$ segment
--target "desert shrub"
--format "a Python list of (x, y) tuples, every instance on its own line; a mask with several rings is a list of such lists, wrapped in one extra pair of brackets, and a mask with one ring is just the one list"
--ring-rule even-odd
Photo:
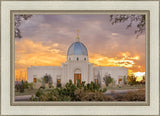
[(38, 98), (33, 96), (33, 94), (30, 99), (30, 101), (38, 101)]
[[(72, 83), (72, 80), (68, 80), (70, 81), (63, 87), (60, 87), (59, 89), (59, 87), (46, 90), (47, 89), (39, 89), (36, 94), (36, 97), (40, 98), (37, 100), (42, 101), (102, 101), (109, 100), (109, 98), (108, 98), (102, 93), (106, 91), (105, 87), (104, 89), (102, 89), (96, 84), (92, 82), (86, 85), (85, 82), (82, 82), (80, 85), (79, 83), (75, 85), (75, 84)], [(32, 98), (31, 100), (33, 100)], [(110, 99), (111, 101), (111, 98)]]
[(29, 89), (33, 89), (33, 83), (28, 83), (28, 87)]
[(143, 90), (137, 90), (139, 91), (129, 92), (126, 94), (125, 93), (124, 100), (129, 101), (145, 101), (145, 91)]
[(71, 101), (71, 97), (69, 96), (64, 96), (63, 102), (64, 101)]
[(105, 101), (115, 101), (115, 99), (111, 96), (105, 96)]
[(105, 89), (104, 87), (102, 91), (103, 93), (107, 91), (106, 87)]
[(87, 91), (93, 92), (97, 91), (101, 91), (102, 93), (102, 91), (99, 85), (94, 83), (95, 82), (90, 82), (92, 83), (88, 83), (85, 87), (84, 85), (84, 90)]
[(49, 98), (48, 94), (41, 94), (43, 95), (39, 96), (39, 101), (48, 101), (49, 99)]
[(125, 93), (126, 94), (117, 94), (113, 96), (108, 96), (103, 94), (106, 90), (106, 88), (102, 89), (96, 84), (92, 82), (87, 84), (84, 83), (86, 82), (82, 82), (82, 83), (77, 85), (73, 84), (71, 80), (69, 80), (69, 82), (63, 87), (57, 88), (43, 89), (39, 89), (36, 94), (35, 98), (31, 98), (32, 101), (36, 100), (43, 101), (144, 101), (145, 99), (145, 91), (143, 90), (134, 91)]
[(40, 89), (45, 89), (45, 86), (40, 86)]
[(116, 101), (124, 101), (124, 95), (120, 94), (116, 94), (114, 98)]
[(106, 96), (101, 92), (87, 92), (81, 99), (81, 101), (113, 101), (114, 99), (112, 97)]
[(38, 89), (37, 93), (36, 91), (36, 96), (39, 97), (43, 94), (43, 91), (40, 89)]
[(139, 90), (137, 91), (132, 91), (128, 92), (125, 94), (124, 95), (120, 94), (116, 94), (115, 99), (117, 101), (145, 101), (145, 90)]
[(57, 87), (61, 87), (61, 83), (57, 83)]

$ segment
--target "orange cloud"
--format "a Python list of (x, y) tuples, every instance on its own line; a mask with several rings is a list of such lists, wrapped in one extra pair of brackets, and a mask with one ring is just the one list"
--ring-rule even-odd
[(139, 71), (145, 72), (145, 67), (139, 65), (136, 61), (138, 61), (140, 58), (141, 57), (137, 55), (135, 56), (131, 56), (129, 52), (124, 52), (126, 53), (121, 53), (118, 55), (116, 56), (118, 57), (107, 57), (99, 54), (95, 54), (91, 55), (91, 57), (89, 59), (90, 62), (93, 63), (98, 66), (112, 66), (125, 67), (129, 69), (129, 74), (134, 72)]
[(91, 62), (97, 65), (106, 66), (123, 66), (129, 68), (133, 67), (134, 63), (135, 64), (134, 60), (138, 60), (139, 58), (139, 56), (129, 57), (125, 55), (126, 56), (122, 55), (120, 58), (116, 57), (111, 58), (104, 56), (103, 56), (99, 54), (95, 54), (91, 56), (93, 57), (90, 58), (90, 62)]
[[(22, 80), (20, 79), (26, 80), (27, 78), (27, 67), (30, 67), (31, 65), (40, 66), (60, 66), (61, 64), (62, 63), (66, 61), (66, 55), (64, 51), (62, 51), (57, 47), (61, 46), (57, 43), (54, 43), (48, 46), (49, 45), (44, 45), (40, 42), (33, 42), (32, 40), (26, 39), (22, 39), (20, 40), (15, 41), (15, 80)], [(135, 61), (139, 61), (140, 60), (140, 56), (139, 55), (131, 56), (131, 53), (129, 52), (121, 52), (115, 57), (109, 57), (99, 54), (91, 54), (89, 57), (89, 62), (96, 64), (94, 65), (103, 66), (116, 66), (125, 67), (129, 69), (129, 73), (135, 72), (138, 71), (145, 72), (145, 67), (141, 65), (140, 65)]]
[(53, 44), (49, 46), (42, 45), (42, 43), (40, 42), (34, 42), (30, 40), (24, 39), (20, 40), (15, 42), (15, 78), (16, 76), (15, 80), (20, 79), (18, 80), (22, 79), (26, 80), (27, 79), (26, 75), (27, 67), (30, 67), (31, 65), (44, 66), (57, 66), (59, 65), (66, 60), (66, 55), (62, 54), (60, 49), (55, 48), (59, 45), (57, 44)]

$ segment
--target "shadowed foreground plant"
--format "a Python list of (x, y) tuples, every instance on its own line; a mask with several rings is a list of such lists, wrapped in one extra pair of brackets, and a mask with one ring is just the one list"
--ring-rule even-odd
[(115, 94), (114, 96), (110, 96), (104, 95), (104, 93), (106, 90), (106, 88), (102, 89), (96, 84), (92, 82), (87, 84), (84, 83), (86, 82), (82, 82), (79, 86), (79, 84), (77, 85), (73, 84), (71, 80), (63, 87), (57, 88), (43, 89), (39, 89), (37, 92), (35, 97), (32, 96), (31, 99), (31, 101), (145, 101), (145, 90), (141, 90), (129, 92), (125, 94)]
[(139, 90), (137, 91), (133, 91), (127, 92), (127, 93), (123, 95), (119, 94), (118, 94), (113, 98), (117, 101), (145, 101), (145, 90)]
[[(102, 93), (106, 91), (105, 87), (103, 90), (99, 87), (100, 86), (92, 82), (86, 85), (85, 86), (85, 82), (83, 82), (80, 84), (78, 83), (77, 85), (73, 84), (71, 80), (69, 80), (69, 81), (64, 87), (58, 88), (54, 88), (47, 90), (43, 89), (39, 89), (36, 94), (36, 98), (37, 96), (38, 98), (37, 100), (42, 101), (104, 101), (109, 99)], [(31, 100), (35, 100), (35, 99), (32, 98)]]

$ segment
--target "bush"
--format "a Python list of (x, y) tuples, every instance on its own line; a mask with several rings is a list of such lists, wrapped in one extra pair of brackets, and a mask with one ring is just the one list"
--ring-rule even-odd
[(37, 93), (36, 91), (36, 96), (39, 97), (43, 94), (43, 91), (40, 89), (38, 89)]
[(128, 77), (128, 84), (133, 85), (135, 85), (139, 83), (136, 81), (136, 77), (133, 75), (129, 76)]
[(106, 74), (104, 78), (103, 76), (103, 81), (104, 81), (106, 86), (107, 86), (111, 83), (113, 82), (113, 78), (111, 78), (111, 77), (108, 73), (107, 76)]
[(139, 91), (132, 92), (128, 92), (124, 97), (125, 99), (123, 100), (130, 101), (145, 101), (145, 91), (143, 90), (137, 90)]
[(102, 91), (103, 93), (107, 91), (106, 87), (105, 89), (104, 87)]
[[(57, 88), (59, 87), (47, 90), (43, 89), (39, 89), (36, 94), (36, 98), (37, 96), (39, 99), (39, 101), (103, 101), (108, 100), (106, 96), (102, 93), (106, 91), (105, 87), (103, 90), (96, 84), (92, 82), (86, 85), (85, 86), (85, 82), (80, 83), (82, 84), (76, 84), (78, 85), (73, 84), (71, 80), (70, 79), (68, 83), (66, 83), (65, 87)], [(32, 98), (31, 100), (33, 100)]]
[(125, 94), (117, 94), (112, 97), (113, 96), (107, 96), (102, 93), (107, 90), (106, 88), (102, 89), (99, 86), (92, 82), (87, 84), (84, 83), (86, 82), (83, 82), (79, 85), (80, 84), (74, 85), (71, 80), (69, 80), (69, 82), (63, 87), (59, 88), (43, 89), (39, 89), (36, 94), (35, 98), (33, 97), (30, 99), (33, 101), (37, 101), (35, 100), (42, 101), (145, 101), (145, 91), (143, 90), (141, 90), (129, 92)]
[(139, 91), (127, 92), (126, 94), (122, 95), (118, 94), (115, 96), (115, 100), (118, 101), (145, 101), (145, 90), (137, 90)]
[(83, 97), (82, 95), (81, 101), (113, 101), (114, 99), (112, 97), (106, 96), (101, 92), (87, 92)]
[(40, 89), (45, 89), (45, 87), (43, 86), (41, 86)]
[(29, 87), (28, 86), (28, 82), (26, 80), (24, 83), (24, 89), (28, 89)]
[(38, 98), (37, 98), (32, 95), (30, 99), (32, 101), (38, 101)]
[(33, 83), (28, 83), (28, 88), (33, 90)]
[(57, 83), (57, 87), (61, 87), (61, 83)]

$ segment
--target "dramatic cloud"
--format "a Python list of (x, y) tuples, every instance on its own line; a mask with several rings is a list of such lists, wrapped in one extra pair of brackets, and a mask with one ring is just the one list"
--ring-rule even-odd
[(145, 72), (145, 35), (143, 34), (137, 39), (134, 33), (135, 25), (130, 29), (125, 30), (128, 22), (115, 25), (112, 25), (109, 20), (111, 16), (104, 14), (106, 15), (34, 15), (27, 21), (22, 23), (20, 28), (22, 33), (23, 39), (15, 39), (15, 71), (16, 79), (21, 78), (26, 79), (26, 73), (27, 67), (30, 67), (31, 65), (44, 66), (60, 66), (66, 59), (67, 50), (71, 44), (75, 41), (77, 28), (80, 30), (79, 37), (80, 35), (80, 41), (85, 44), (88, 50), (89, 57), (89, 61), (95, 65), (106, 66), (123, 66), (129, 68), (130, 71), (135, 72)]

